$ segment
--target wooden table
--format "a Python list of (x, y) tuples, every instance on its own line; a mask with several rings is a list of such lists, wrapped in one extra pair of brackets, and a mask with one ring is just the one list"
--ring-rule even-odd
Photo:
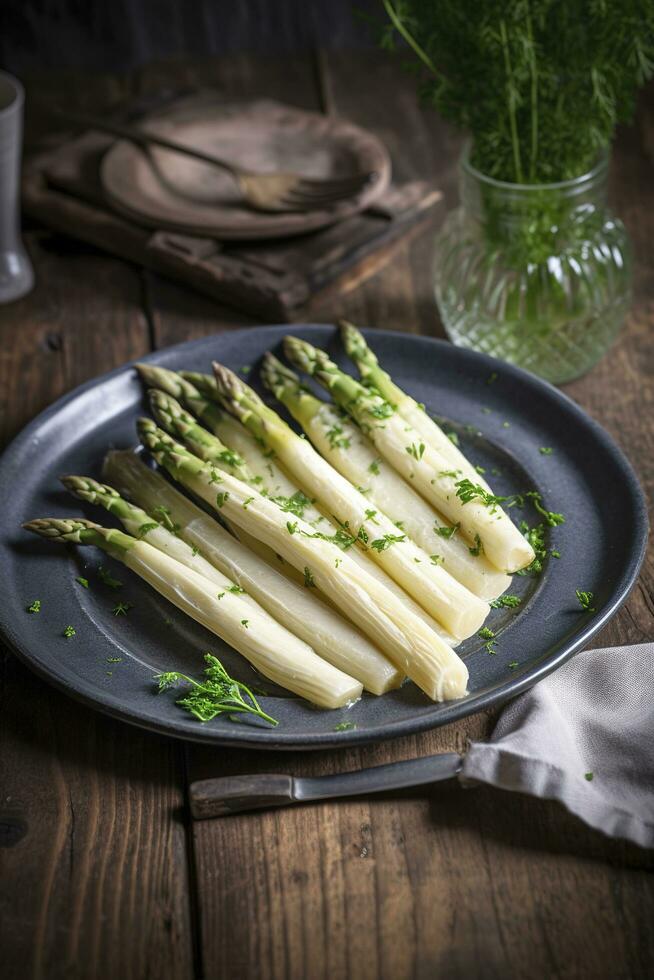
[[(355, 750), (285, 755), (215, 750), (150, 735), (103, 717), (53, 691), (7, 653), (2, 660), (0, 717), (0, 969), (5, 978), (188, 978), (193, 977), (330, 978), (627, 978), (651, 976), (654, 969), (654, 897), (651, 854), (592, 832), (556, 805), (493, 790), (450, 787), (192, 824), (187, 809), (187, 785), (196, 778), (256, 770), (316, 774), (360, 767), (455, 748), (489, 732), (493, 719), (484, 715), (422, 736)], [(253, 322), (117, 260), (34, 227), (25, 235), (38, 275), (32, 295), (0, 311), (0, 428), (4, 442), (65, 390), (152, 349)], [(154, 66), (128, 77), (28, 79), (28, 90), (71, 98), (79, 108), (100, 108), (171, 85), (212, 84), (238, 96), (265, 94), (326, 111), (338, 111), (375, 130), (387, 142), (400, 176), (436, 178), (452, 201), (459, 141), (432, 113), (417, 108), (412, 81), (386, 56), (355, 54), (269, 62), (246, 57), (206, 64)], [(613, 204), (628, 225), (638, 256), (634, 310), (615, 348), (590, 375), (565, 389), (618, 440), (650, 488), (654, 475), (654, 397), (651, 329), (654, 324), (654, 168), (642, 148), (642, 133), (636, 128), (620, 134), (614, 158)], [(429, 278), (430, 238), (427, 234), (398, 249), (385, 270), (336, 300), (324, 299), (299, 316), (328, 321), (344, 315), (359, 323), (432, 335), (440, 334)], [(595, 645), (637, 642), (652, 638), (653, 574), (651, 555), (638, 586)]]

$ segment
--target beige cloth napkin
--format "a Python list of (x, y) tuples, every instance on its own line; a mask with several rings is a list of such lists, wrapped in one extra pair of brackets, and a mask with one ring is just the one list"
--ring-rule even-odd
[(654, 642), (625, 647), (588, 650), (580, 654), (505, 708), (488, 743), (472, 743), (466, 756), (461, 777), (544, 798), (556, 799), (589, 825), (610, 836), (628, 839), (644, 847), (654, 847)]

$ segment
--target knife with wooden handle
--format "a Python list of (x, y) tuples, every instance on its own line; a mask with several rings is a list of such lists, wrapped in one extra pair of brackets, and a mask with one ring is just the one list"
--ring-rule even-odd
[(223, 777), (196, 781), (190, 786), (190, 805), (193, 818), (198, 820), (226, 816), (241, 812), (285, 806), (300, 803), (369, 794), (413, 787), (454, 778), (461, 770), (464, 758), (457, 753), (445, 753), (378, 766), (356, 771), (316, 777), (296, 777), (286, 774), (258, 774)]

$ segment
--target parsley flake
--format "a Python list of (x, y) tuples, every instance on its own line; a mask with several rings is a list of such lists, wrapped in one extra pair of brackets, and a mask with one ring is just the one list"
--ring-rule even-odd
[(504, 595), (490, 602), (491, 608), (514, 608), (521, 604), (521, 598), (515, 595), (512, 595)]
[(71, 638), (76, 635), (76, 629), (71, 625), (67, 625), (63, 631), (63, 636), (66, 638)]
[(114, 616), (126, 616), (129, 610), (133, 608), (132, 604), (128, 603), (118, 602), (112, 609)]
[(75, 580), (77, 582), (84, 588), (87, 589), (89, 588), (89, 583), (88, 579), (82, 576), (78, 576)]
[(339, 723), (334, 727), (334, 731), (337, 732), (355, 730), (357, 727), (355, 723), (345, 721)]
[(34, 599), (30, 605), (25, 608), (28, 613), (39, 613), (41, 610), (41, 599)]
[(588, 612), (594, 612), (596, 611), (595, 607), (591, 605), (594, 599), (594, 594), (590, 591), (584, 591), (577, 589), (576, 592), (576, 596), (582, 609)]

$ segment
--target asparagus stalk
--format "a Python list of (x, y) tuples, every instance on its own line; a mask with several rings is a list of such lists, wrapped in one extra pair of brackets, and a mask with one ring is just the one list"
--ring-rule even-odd
[(427, 413), (423, 407), (394, 383), (389, 374), (382, 369), (375, 354), (370, 348), (362, 334), (353, 324), (343, 320), (340, 324), (343, 343), (348, 356), (355, 362), (365, 386), (369, 386), (377, 390), (383, 398), (393, 406), (401, 417), (418, 432), (424, 442), (449, 460), (451, 469), (460, 470), (462, 474), (490, 492), (490, 488), (474, 467), (440, 427)]
[(208, 465), (194, 457), (148, 419), (141, 419), (138, 426), (141, 439), (157, 461), (174, 477), (238, 526), (245, 527), (305, 574), (307, 586), (317, 585), (405, 673), (434, 700), (447, 700), (465, 695), (468, 673), (466, 667), (449, 646), (432, 631), (387, 589), (362, 570), (331, 540), (327, 539), (300, 518), (289, 521), (276, 505), (227, 473), (220, 476)]
[[(301, 639), (310, 644), (323, 659), (361, 681), (366, 689), (375, 695), (400, 686), (404, 676), (370, 640), (325, 604), (310, 590), (290, 580), (255, 554), (156, 472), (150, 469), (132, 451), (110, 451), (105, 457), (103, 476), (147, 512), (147, 519), (165, 520), (175, 527), (177, 540), (183, 543), (240, 587), (281, 624)], [(148, 532), (149, 543), (158, 542)]]
[(495, 599), (509, 587), (510, 577), (496, 570), (483, 555), (476, 557), (456, 534), (456, 530), (446, 524), (426, 501), (391, 467), (378, 457), (374, 447), (345, 413), (333, 404), (323, 402), (301, 385), (298, 375), (291, 371), (269, 352), (264, 358), (261, 373), (264, 383), (285, 406), (300, 425), (324, 458), (356, 487), (365, 491), (367, 499), (399, 527), (428, 554), (442, 557), (444, 568), (468, 589), (485, 600)]
[(257, 610), (240, 595), (228, 591), (217, 592), (214, 583), (143, 540), (139, 540), (118, 530), (104, 528), (91, 522), (75, 519), (42, 519), (29, 522), (25, 528), (50, 539), (97, 546), (116, 557), (180, 609), (237, 650), (263, 675), (284, 687), (322, 707), (335, 709), (361, 696), (362, 687), (360, 683), (321, 659), (309, 646), (277, 623), (262, 609)]
[(463, 639), (480, 629), (489, 611), (488, 605), (458, 582), (389, 520), (312, 448), (308, 441), (297, 436), (275, 412), (265, 406), (255, 393), (230, 371), (219, 365), (214, 365), (218, 388), (226, 406), (275, 452), (306, 493), (316, 497), (367, 550), (366, 554), (373, 559), (435, 619), (457, 638)]
[(529, 565), (534, 557), (533, 549), (499, 505), (501, 499), (494, 496), (456, 470), (445, 456), (422, 441), (420, 434), (397, 413), (391, 404), (340, 370), (327, 354), (296, 338), (286, 337), (285, 352), (294, 365), (307, 371), (329, 390), (337, 403), (351, 414), (385, 459), (399, 472), (435, 507), (454, 523), (459, 523), (462, 531), (478, 550), (482, 551), (497, 569), (512, 573)]
[[(321, 513), (299, 487), (284, 476), (286, 495), (276, 495), (270, 492), (268, 484), (259, 477), (253, 477), (251, 471), (243, 464), (235, 465), (231, 455), (222, 442), (201, 427), (198, 422), (183, 409), (175, 399), (159, 390), (151, 390), (150, 402), (156, 419), (165, 431), (174, 437), (180, 435), (191, 453), (246, 482), (273, 501), (286, 513), (301, 517), (323, 533), (348, 540), (348, 536)], [(422, 618), (447, 642), (454, 647), (458, 641), (437, 623), (393, 580), (365, 554), (354, 547), (349, 554), (356, 563), (410, 605), (414, 612)], [(248, 546), (270, 562), (273, 556), (269, 549), (241, 530), (240, 534)], [(288, 575), (290, 570), (287, 564), (282, 571)]]
[(161, 389), (174, 398), (189, 412), (201, 421), (206, 428), (243, 459), (254, 479), (262, 481), (271, 496), (292, 496), (293, 490), (286, 475), (277, 465), (272, 455), (264, 455), (261, 448), (243, 425), (219, 407), (215, 382), (212, 376), (193, 372), (176, 372), (146, 364), (137, 365), (140, 375), (148, 387)]

